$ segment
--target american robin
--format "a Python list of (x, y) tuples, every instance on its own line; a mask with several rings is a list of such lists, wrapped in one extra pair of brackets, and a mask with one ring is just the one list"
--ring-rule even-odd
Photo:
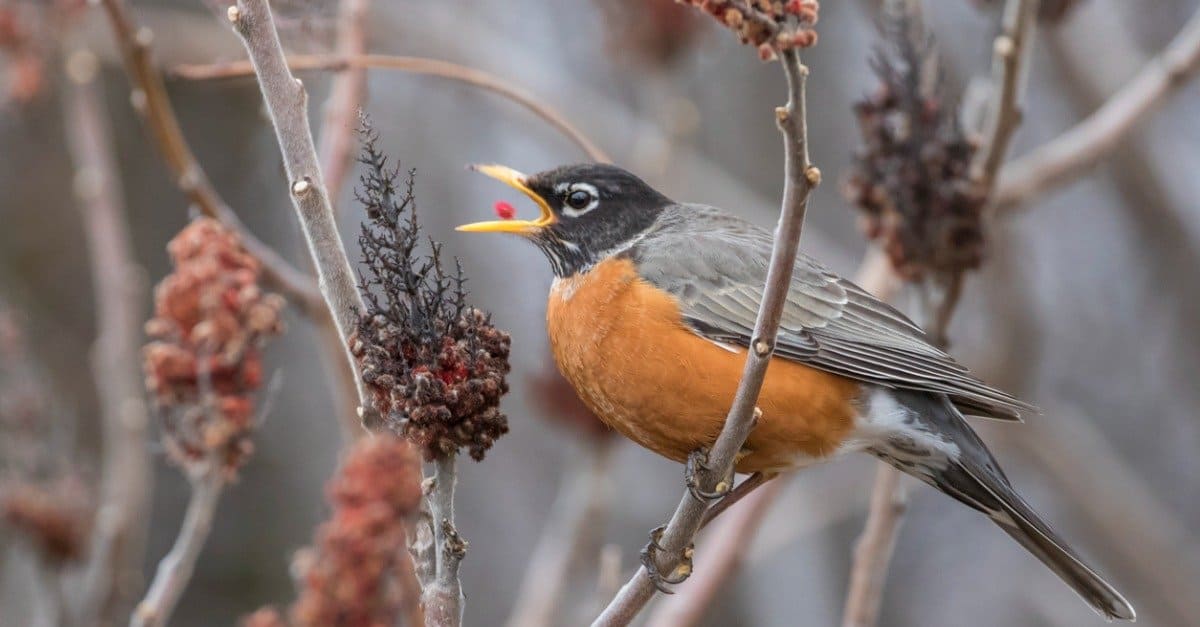
[[(530, 240), (547, 256), (555, 276), (548, 303), (547, 327), (557, 365), (587, 405), (608, 425), (650, 450), (680, 462), (716, 441), (739, 382), (763, 292), (773, 235), (718, 208), (672, 201), (632, 174), (609, 164), (568, 165), (528, 176), (500, 165), (475, 168), (521, 191), (541, 208), (537, 220), (502, 220), (461, 225), (460, 231), (513, 233)], [(1133, 620), (1136, 612), (1122, 596), (1083, 561), (1015, 491), (992, 455), (965, 420), (964, 414), (1016, 421), (1036, 408), (980, 381), (930, 342), (920, 327), (893, 308), (802, 254), (797, 260), (774, 352), (758, 402), (762, 414), (735, 463), (737, 472), (771, 474), (828, 460), (850, 451), (865, 451), (981, 512), (1056, 573), (1104, 617)]]

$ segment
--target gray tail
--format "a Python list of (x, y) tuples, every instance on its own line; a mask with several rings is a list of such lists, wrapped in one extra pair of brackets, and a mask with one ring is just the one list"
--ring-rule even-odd
[[(1081, 560), (1059, 535), (1016, 493), (993, 457), (953, 405), (944, 397), (896, 391), (895, 398), (904, 406), (916, 413), (919, 421), (931, 432), (958, 446), (959, 455), (941, 458), (948, 462), (942, 467), (893, 463), (900, 469), (919, 478), (965, 504), (984, 513), (1007, 533), (1054, 572), (1102, 616), (1107, 619), (1135, 620), (1135, 611), (1122, 595)], [(894, 461), (885, 454), (885, 460)]]

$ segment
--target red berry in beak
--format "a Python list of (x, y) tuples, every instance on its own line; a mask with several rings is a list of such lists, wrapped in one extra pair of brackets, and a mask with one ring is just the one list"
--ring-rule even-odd
[(504, 201), (497, 201), (494, 206), (494, 210), (497, 216), (502, 219), (505, 220), (513, 219), (516, 213), (515, 207), (509, 203)]

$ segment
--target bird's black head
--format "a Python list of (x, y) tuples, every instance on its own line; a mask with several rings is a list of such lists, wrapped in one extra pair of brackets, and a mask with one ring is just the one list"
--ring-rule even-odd
[(588, 268), (613, 252), (621, 249), (650, 227), (661, 211), (672, 202), (633, 174), (615, 166), (603, 164), (580, 164), (564, 166), (530, 175), (525, 175), (506, 167), (493, 165), (475, 166), (476, 170), (502, 181), (526, 194), (540, 207), (541, 214), (537, 220), (504, 220), (474, 223), (457, 227), (460, 231), (483, 232), (504, 232), (522, 235), (534, 243), (547, 255), (556, 276), (566, 277)]

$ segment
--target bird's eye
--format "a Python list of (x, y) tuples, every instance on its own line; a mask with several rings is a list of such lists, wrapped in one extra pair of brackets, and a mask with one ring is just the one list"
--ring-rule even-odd
[(585, 209), (593, 200), (592, 194), (585, 190), (581, 189), (577, 189), (572, 191), (567, 195), (566, 200), (567, 205), (574, 209), (579, 210)]

